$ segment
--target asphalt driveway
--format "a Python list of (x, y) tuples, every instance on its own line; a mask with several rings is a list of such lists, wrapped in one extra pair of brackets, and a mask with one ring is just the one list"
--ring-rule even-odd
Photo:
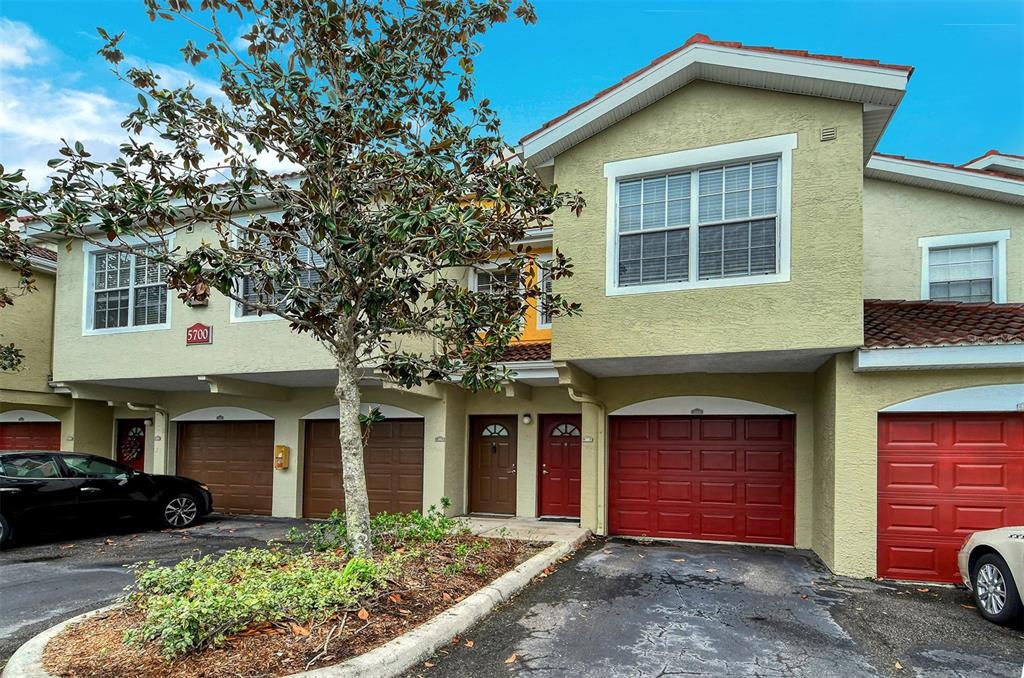
[(65, 538), (48, 534), (45, 540), (16, 546), (0, 552), (0, 668), (20, 645), (39, 632), (66, 619), (111, 603), (133, 579), (125, 566), (135, 562), (153, 560), (166, 564), (174, 563), (189, 556), (220, 552), (237, 547), (262, 547), (268, 540), (284, 538), (291, 527), (304, 525), (304, 521), (283, 519), (221, 516), (213, 514), (191, 529), (176, 531), (135, 531), (129, 526), (116, 533)]
[(527, 676), (800, 676), (853, 678), (863, 676), (1022, 676), (1024, 633), (988, 624), (976, 614), (965, 591), (947, 587), (893, 585), (833, 577), (812, 553), (794, 550), (702, 544), (646, 545), (617, 541), (596, 541), (486, 619), (462, 639), (407, 675), (432, 677)]

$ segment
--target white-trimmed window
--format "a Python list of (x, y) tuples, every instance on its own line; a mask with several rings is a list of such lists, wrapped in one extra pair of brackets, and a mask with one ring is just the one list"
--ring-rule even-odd
[(789, 208), (791, 189), (791, 152), (797, 143), (795, 133), (744, 142), (605, 164), (605, 174), (609, 181), (609, 225), (607, 294), (616, 294), (787, 281), (789, 277)]
[(166, 283), (166, 266), (152, 261), (144, 256), (91, 246), (86, 247), (86, 303), (84, 329), (85, 333), (104, 333), (151, 329), (165, 329), (169, 327), (170, 300)]
[(981, 302), (1006, 302), (1006, 242), (1009, 238), (1009, 231), (999, 231), (927, 237), (919, 239), (919, 244), (922, 248), (922, 279), (921, 292), (922, 298), (940, 301)]
[[(244, 277), (237, 280), (239, 294), (243, 299), (262, 304), (276, 304), (284, 300), (284, 294), (276, 290), (271, 294), (266, 293), (259, 281), (251, 277)], [(305, 246), (299, 246), (296, 256), (302, 261), (316, 268), (310, 269), (303, 269), (298, 275), (298, 285), (309, 287), (319, 282), (321, 275), (320, 270), (324, 265), (324, 260), (318, 253)], [(246, 320), (279, 319), (279, 315), (264, 311), (261, 315), (258, 309), (243, 302), (236, 302), (233, 306), (232, 321)]]
[(549, 271), (545, 270), (541, 265), (553, 258), (549, 255), (541, 255), (537, 257), (537, 271), (540, 278), (540, 295), (537, 300), (537, 329), (551, 329), (550, 303), (549, 300), (553, 290), (552, 279)]
[(517, 284), (519, 278), (518, 274), (514, 271), (501, 268), (494, 268), (475, 272), (475, 290), (479, 292), (485, 292), (489, 293), (497, 289), (502, 286)]

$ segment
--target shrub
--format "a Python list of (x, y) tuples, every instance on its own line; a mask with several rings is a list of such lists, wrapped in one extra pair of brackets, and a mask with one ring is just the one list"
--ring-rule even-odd
[(251, 626), (269, 622), (292, 621), (305, 626), (328, 617), (342, 609), (352, 608), (364, 599), (382, 590), (397, 568), (399, 558), (393, 555), (380, 561), (353, 558), (343, 565), (343, 559), (330, 554), (316, 556), (277, 549), (236, 549), (219, 556), (206, 556), (198, 560), (190, 558), (170, 567), (161, 567), (152, 562), (135, 566), (136, 582), (129, 595), (129, 601), (144, 613), (144, 622), (124, 635), (127, 643), (154, 641), (159, 644), (165, 657), (171, 659), (187, 652), (222, 643), (226, 636)]
[[(442, 510), (432, 505), (425, 516), (416, 510), (405, 514), (379, 513), (371, 519), (371, 537), (374, 547), (389, 552), (398, 548), (415, 546), (443, 541), (449, 537), (464, 534), (468, 532), (462, 521), (446, 516), (443, 510), (450, 507), (450, 500), (442, 498), (441, 502)], [(344, 514), (336, 510), (327, 519), (310, 523), (305, 530), (292, 529), (289, 534), (289, 541), (300, 543), (307, 549), (320, 553), (329, 551), (342, 552), (347, 551), (347, 532)]]

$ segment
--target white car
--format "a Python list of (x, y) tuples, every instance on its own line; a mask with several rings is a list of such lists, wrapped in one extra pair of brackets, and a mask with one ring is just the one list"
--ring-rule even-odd
[(1016, 582), (1024, 582), (1024, 525), (976, 532), (970, 535), (961, 548), (958, 557), (959, 570), (965, 585), (972, 590), (976, 605), (984, 618), (999, 624), (1009, 624), (1019, 619), (1022, 611), (1021, 592)]

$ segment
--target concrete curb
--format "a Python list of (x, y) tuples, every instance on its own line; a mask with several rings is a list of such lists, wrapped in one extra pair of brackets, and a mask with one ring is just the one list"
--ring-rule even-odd
[(10, 658), (5, 666), (0, 678), (55, 678), (43, 668), (42, 661), (43, 653), (48, 642), (67, 627), (82, 622), (88, 618), (112, 610), (120, 605), (114, 604), (79, 615), (54, 626), (38, 634), (21, 646)]
[[(450, 643), (453, 636), (462, 634), (488, 614), (498, 605), (508, 600), (523, 589), (548, 566), (579, 548), (591, 534), (587, 531), (572, 541), (555, 543), (447, 610), (412, 630), (373, 650), (335, 665), (290, 675), (302, 678), (394, 678), (430, 656), (439, 648)], [(21, 646), (9, 660), (0, 678), (56, 678), (44, 669), (42, 663), (43, 652), (48, 642), (68, 626), (117, 607), (113, 605), (80, 615), (45, 630)]]

